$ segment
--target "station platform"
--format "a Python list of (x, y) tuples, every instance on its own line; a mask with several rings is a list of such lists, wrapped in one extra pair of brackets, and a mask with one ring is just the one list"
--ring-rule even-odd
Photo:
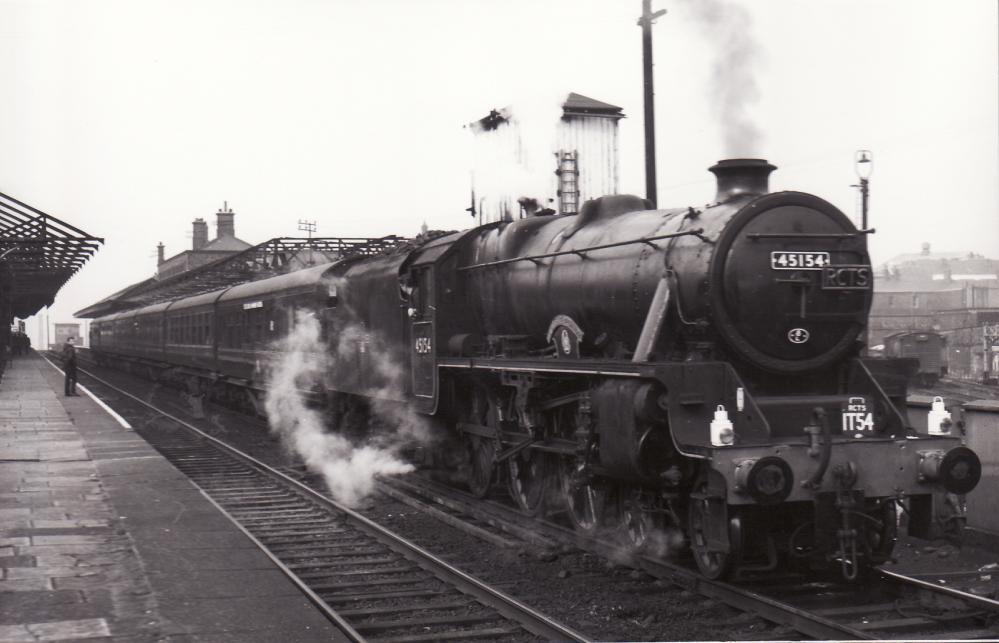
[(62, 373), (36, 353), (13, 359), (0, 382), (0, 643), (47, 641), (186, 642), (342, 641), (346, 639), (274, 565), (271, 561), (181, 474), (125, 423), (115, 418), (78, 386), (79, 397), (64, 397)]

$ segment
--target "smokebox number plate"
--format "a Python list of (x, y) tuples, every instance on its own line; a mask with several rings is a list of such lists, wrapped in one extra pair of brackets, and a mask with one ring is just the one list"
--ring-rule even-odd
[(772, 270), (821, 270), (830, 263), (830, 255), (828, 252), (806, 251), (772, 251), (770, 257)]

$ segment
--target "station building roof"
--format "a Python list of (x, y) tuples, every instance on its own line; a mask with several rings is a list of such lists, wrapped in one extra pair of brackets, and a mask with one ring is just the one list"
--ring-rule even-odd
[(58, 291), (76, 273), (104, 242), (103, 238), (93, 236), (57, 218), (4, 193), (0, 193), (0, 302), (8, 321), (11, 316), (25, 318), (52, 304)]
[(410, 240), (391, 235), (380, 238), (275, 238), (213, 262), (163, 279), (151, 278), (132, 285), (74, 313), (77, 318), (93, 318), (140, 307), (214, 291), (291, 272), (311, 266), (331, 262), (351, 256), (368, 256), (382, 253)]

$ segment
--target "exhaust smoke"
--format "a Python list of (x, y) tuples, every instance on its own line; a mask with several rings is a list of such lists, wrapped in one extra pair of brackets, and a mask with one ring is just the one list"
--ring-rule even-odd
[[(332, 496), (344, 505), (355, 507), (373, 491), (376, 477), (410, 472), (415, 468), (398, 456), (398, 450), (416, 438), (425, 439), (428, 433), (414, 413), (394, 409), (386, 404), (374, 403), (372, 410), (388, 427), (375, 438), (360, 443), (345, 436), (346, 427), (335, 426), (328, 430), (323, 414), (306, 403), (307, 394), (322, 385), (329, 369), (335, 369), (342, 351), (331, 352), (322, 340), (319, 320), (309, 311), (297, 311), (294, 326), (287, 336), (275, 343), (276, 356), (268, 366), (265, 408), (271, 431), (278, 435), (286, 449), (299, 456), (310, 470), (322, 475)], [(403, 372), (382, 353), (377, 360), (380, 372), (391, 374)], [(340, 348), (344, 346), (348, 336), (355, 337), (357, 331), (349, 327), (340, 336)], [(384, 386), (398, 385), (399, 380), (389, 377)]]
[(756, 76), (761, 50), (752, 33), (752, 17), (745, 7), (728, 0), (684, 0), (683, 5), (695, 21), (715, 53), (710, 86), (710, 101), (719, 120), (723, 139), (725, 157), (752, 157), (760, 154), (764, 136), (751, 113), (761, 96)]

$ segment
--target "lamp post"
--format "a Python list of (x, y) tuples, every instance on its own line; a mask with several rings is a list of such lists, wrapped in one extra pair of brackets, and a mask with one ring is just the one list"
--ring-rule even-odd
[(861, 195), (861, 230), (866, 230), (868, 226), (869, 179), (873, 170), (873, 156), (871, 150), (858, 150), (855, 155), (855, 171), (859, 179), (859, 185), (853, 186), (859, 188)]

